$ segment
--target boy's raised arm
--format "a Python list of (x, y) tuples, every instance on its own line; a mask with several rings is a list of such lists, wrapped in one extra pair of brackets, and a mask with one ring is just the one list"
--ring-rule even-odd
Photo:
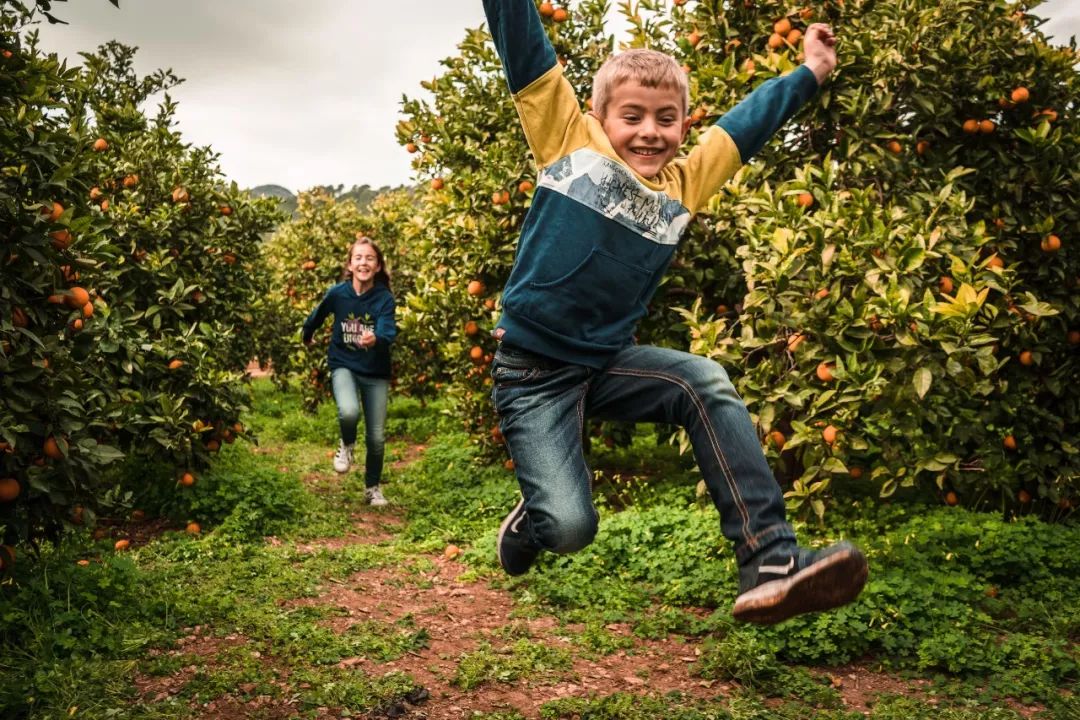
[(836, 64), (835, 39), (830, 29), (825, 24), (815, 24), (808, 27), (804, 44), (807, 61), (790, 74), (764, 82), (742, 101), (722, 116), (716, 123), (734, 140), (743, 163), (747, 163), (765, 144), (814, 94)]
[(516, 94), (553, 67), (557, 61), (556, 55), (545, 33), (540, 16), (532, 0), (483, 0), (483, 5), (496, 49), (502, 61), (511, 92)]

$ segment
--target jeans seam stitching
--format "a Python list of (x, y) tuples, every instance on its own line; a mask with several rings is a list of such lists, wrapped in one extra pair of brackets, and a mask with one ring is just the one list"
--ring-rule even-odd
[(632, 369), (610, 368), (606, 372), (617, 375), (622, 374), (634, 377), (649, 377), (670, 382), (683, 388), (689, 395), (702, 420), (722, 473), (730, 488), (737, 508), (742, 519), (742, 537), (749, 547), (756, 548), (758, 544), (755, 536), (750, 533), (749, 526), (749, 513), (735, 483), (734, 478), (722, 449), (716, 437), (711, 423), (700, 399), (694, 388), (680, 377), (653, 371), (640, 371)]

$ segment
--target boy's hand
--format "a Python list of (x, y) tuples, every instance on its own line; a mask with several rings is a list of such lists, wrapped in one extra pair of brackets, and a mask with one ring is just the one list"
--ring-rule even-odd
[(829, 26), (823, 23), (814, 23), (807, 28), (804, 38), (805, 65), (813, 72), (820, 86), (836, 66), (837, 60), (835, 48), (836, 38)]
[(370, 331), (363, 331), (361, 334), (360, 345), (362, 348), (367, 349), (373, 347), (376, 343), (376, 337), (374, 333)]

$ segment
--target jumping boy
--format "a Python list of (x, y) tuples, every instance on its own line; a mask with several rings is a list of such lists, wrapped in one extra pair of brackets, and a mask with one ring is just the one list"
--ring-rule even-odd
[(689, 126), (687, 78), (674, 58), (652, 50), (629, 50), (609, 58), (594, 78), (591, 112), (583, 114), (545, 33), (533, 0), (483, 0), (485, 12), (538, 173), (537, 187), (520, 236), (515, 262), (502, 296), (503, 310), (495, 335), (501, 342), (493, 363), (493, 397), (523, 496), (503, 522), (497, 539), (499, 563), (510, 576), (526, 573), (542, 550), (569, 554), (592, 542), (599, 526), (581, 440), (584, 418), (680, 424), (689, 433), (698, 463), (740, 567), (740, 589), (732, 614), (739, 620), (768, 624), (802, 613), (825, 610), (853, 601), (864, 585), (868, 569), (862, 552), (847, 542), (817, 552), (800, 548), (787, 521), (782, 494), (764, 457), (749, 414), (724, 370), (712, 360), (674, 350), (633, 344), (634, 333), (690, 219), (814, 93), (836, 65), (835, 39), (827, 25), (813, 24), (804, 35), (806, 63), (788, 75), (764, 83), (705, 132), (686, 158), (676, 158)]

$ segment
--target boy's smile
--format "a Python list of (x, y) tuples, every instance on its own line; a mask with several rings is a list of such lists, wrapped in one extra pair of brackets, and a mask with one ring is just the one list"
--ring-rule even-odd
[(617, 155), (642, 177), (653, 178), (677, 155), (690, 123), (683, 106), (683, 97), (678, 89), (667, 87), (646, 87), (635, 81), (627, 81), (613, 88), (603, 116), (597, 116)]

